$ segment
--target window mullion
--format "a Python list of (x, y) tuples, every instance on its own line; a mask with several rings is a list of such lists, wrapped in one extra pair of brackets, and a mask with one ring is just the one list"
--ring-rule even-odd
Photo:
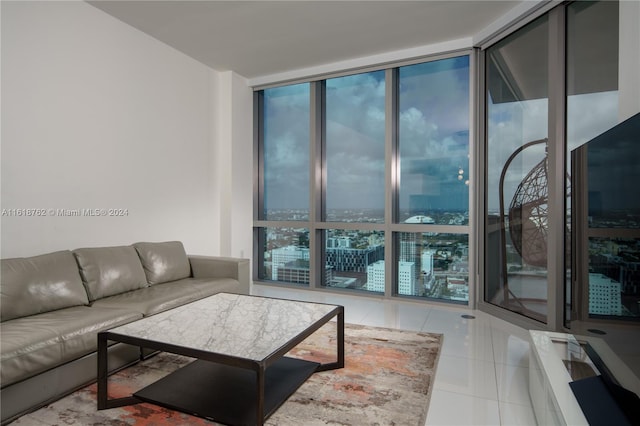
[[(565, 142), (566, 81), (562, 78), (549, 78), (549, 107), (548, 111), (549, 131), (548, 154), (549, 152), (548, 177), (548, 246), (548, 278), (547, 297), (548, 303), (547, 324), (549, 329), (561, 331), (563, 324), (565, 268), (564, 262), (565, 210), (565, 189), (566, 185), (565, 170), (566, 159)], [(555, 8), (549, 14), (549, 76), (560, 76), (565, 75), (565, 8)]]
[(398, 219), (397, 209), (398, 183), (398, 164), (399, 158), (397, 154), (398, 132), (398, 68), (386, 69), (385, 103), (385, 208), (385, 296), (390, 297), (396, 293), (397, 269), (395, 260), (397, 247), (393, 242), (392, 226)]
[(316, 225), (324, 219), (325, 182), (326, 178), (324, 155), (324, 81), (319, 81), (310, 84), (310, 137), (309, 162), (311, 166), (309, 196), (310, 200), (309, 229), (310, 260), (309, 264), (310, 272), (310, 288), (319, 288), (323, 282), (322, 278), (324, 261), (325, 257), (323, 239), (323, 231)]

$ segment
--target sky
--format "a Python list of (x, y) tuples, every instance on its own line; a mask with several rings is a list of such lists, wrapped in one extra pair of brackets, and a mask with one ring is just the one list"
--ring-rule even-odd
[[(423, 193), (426, 185), (436, 187), (431, 193), (451, 195), (451, 191), (460, 191), (460, 197), (437, 196), (434, 200), (436, 208), (468, 209), (468, 187), (457, 179), (461, 167), (468, 175), (469, 117), (469, 60), (466, 56), (400, 68), (399, 148), (401, 159), (401, 207), (408, 207), (410, 196)], [(385, 71), (378, 71), (326, 80), (326, 133), (327, 209), (343, 209), (354, 208), (383, 209), (385, 180)], [(309, 109), (308, 84), (265, 90), (265, 188), (267, 209), (298, 208), (308, 205), (309, 171)]]
[(382, 210), (384, 206), (385, 162), (385, 74), (383, 70), (374, 72), (331, 79), (326, 81), (326, 123), (327, 210), (338, 209), (361, 208)]
[[(418, 199), (418, 205), (434, 209), (468, 211), (469, 147), (469, 68), (468, 56), (454, 58), (399, 68), (399, 99), (400, 211), (406, 210)], [(383, 209), (385, 180), (385, 86), (384, 71), (377, 71), (326, 80), (326, 149), (327, 209)], [(307, 209), (309, 199), (309, 83), (265, 90), (265, 191), (266, 209)], [(499, 211), (498, 187), (502, 168), (510, 155), (519, 147), (528, 142), (545, 138), (548, 134), (548, 99), (533, 99), (511, 102), (493, 103), (490, 97), (488, 111), (487, 193), (489, 212)], [(567, 101), (568, 150), (579, 146), (616, 124), (618, 115), (618, 91), (572, 95)], [(505, 205), (506, 209), (518, 185), (530, 170), (544, 158), (546, 147), (544, 143), (529, 148), (514, 158), (505, 175)], [(461, 169), (463, 178), (457, 179)]]
[(308, 209), (309, 199), (309, 178), (310, 108), (309, 83), (305, 83), (264, 90), (264, 136), (265, 202), (266, 210), (290, 208), (301, 209)]

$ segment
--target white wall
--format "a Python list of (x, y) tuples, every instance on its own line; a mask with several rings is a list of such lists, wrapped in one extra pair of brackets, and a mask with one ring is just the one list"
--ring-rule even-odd
[(232, 71), (219, 73), (216, 102), (217, 112), (216, 134), (215, 161), (216, 181), (222, 182), (216, 189), (215, 204), (219, 207), (217, 214), (220, 219), (220, 254), (226, 256), (250, 258), (252, 253), (253, 193), (253, 93), (247, 84), (247, 80)]
[(253, 235), (252, 229), (253, 221), (253, 98), (253, 91), (249, 88), (245, 79), (237, 74), (233, 74), (232, 85), (233, 136), (231, 154), (232, 173), (231, 177), (232, 187), (231, 201), (229, 205), (231, 212), (231, 230), (232, 237), (229, 255), (236, 257), (243, 257), (248, 258), (252, 257)]
[[(83, 2), (2, 2), (1, 129), (1, 209), (7, 209), (1, 219), (1, 257), (26, 256), (79, 247), (128, 244), (138, 241), (182, 240), (190, 253), (217, 254), (220, 250), (220, 230), (226, 226), (220, 220), (214, 196), (218, 186), (214, 146), (217, 136), (214, 99), (219, 77), (215, 71)], [(48, 209), (89, 209), (123, 208), (129, 211), (124, 217), (66, 217), (49, 213)], [(16, 217), (11, 209), (44, 208), (48, 215), (41, 217)]]

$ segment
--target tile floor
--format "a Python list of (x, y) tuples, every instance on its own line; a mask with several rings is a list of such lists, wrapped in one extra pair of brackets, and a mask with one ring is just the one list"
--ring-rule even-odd
[[(528, 331), (482, 312), (451, 306), (436, 306), (408, 301), (384, 300), (348, 295), (326, 293), (260, 285), (254, 285), (252, 293), (258, 295), (339, 304), (345, 306), (345, 322), (418, 331), (444, 333), (444, 339), (427, 418), (426, 425), (537, 425), (529, 397), (528, 384), (529, 352)], [(462, 318), (463, 313), (473, 315), (475, 319)]]

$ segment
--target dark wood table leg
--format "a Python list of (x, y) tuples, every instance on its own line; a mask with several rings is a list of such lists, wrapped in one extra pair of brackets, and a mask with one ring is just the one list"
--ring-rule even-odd
[(265, 369), (264, 365), (260, 365), (257, 371), (257, 390), (256, 413), (256, 425), (260, 426), (264, 424), (264, 411), (265, 389)]
[(97, 392), (98, 410), (107, 409), (108, 389), (107, 377), (108, 375), (107, 336), (103, 333), (98, 333), (98, 345), (97, 349), (98, 353)]
[(336, 338), (336, 362), (321, 364), (316, 371), (320, 372), (321, 371), (333, 370), (335, 369), (344, 368), (345, 361), (344, 334), (344, 309), (342, 308), (337, 315)]
[(345, 364), (345, 355), (344, 350), (345, 352), (344, 337), (344, 327), (345, 323), (344, 318), (344, 308), (339, 313), (337, 323), (338, 321), (337, 328), (337, 364), (336, 368), (343, 368)]
[(108, 394), (108, 336), (106, 332), (98, 333), (98, 349), (97, 396), (97, 400), (98, 410), (113, 408), (140, 403), (140, 400), (132, 396), (113, 399), (109, 399)]

